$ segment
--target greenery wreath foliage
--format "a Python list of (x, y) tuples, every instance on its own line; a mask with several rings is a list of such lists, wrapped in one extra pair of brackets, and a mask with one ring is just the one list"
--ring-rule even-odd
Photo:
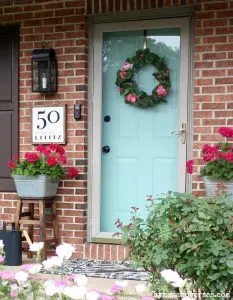
[[(116, 85), (118, 86), (118, 90), (123, 97), (127, 104), (135, 105), (141, 108), (147, 108), (152, 107), (162, 102), (166, 102), (165, 98), (168, 94), (170, 86), (169, 71), (165, 59), (165, 57), (161, 57), (154, 53), (150, 52), (150, 49), (146, 49), (137, 51), (135, 56), (127, 58), (121, 69), (117, 73)], [(152, 95), (149, 95), (145, 92), (139, 89), (134, 79), (135, 74), (142, 68), (147, 65), (152, 65), (158, 70), (153, 75), (159, 83), (152, 91)]]

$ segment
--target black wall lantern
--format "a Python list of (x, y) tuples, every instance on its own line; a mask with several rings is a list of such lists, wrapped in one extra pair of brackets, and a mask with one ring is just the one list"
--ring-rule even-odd
[(32, 55), (32, 92), (47, 93), (49, 94), (54, 93), (57, 91), (57, 64), (56, 55), (54, 49), (47, 49), (44, 48), (40, 49), (34, 49)]

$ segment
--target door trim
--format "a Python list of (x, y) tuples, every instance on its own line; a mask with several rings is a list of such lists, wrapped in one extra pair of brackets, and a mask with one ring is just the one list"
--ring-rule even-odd
[[(100, 232), (100, 204), (101, 182), (101, 147), (102, 117), (102, 76), (100, 76), (100, 70), (102, 70), (102, 40), (103, 32), (117, 31), (140, 30), (146, 28), (171, 28), (178, 27), (181, 31), (181, 51), (187, 55), (187, 60), (181, 60), (181, 66), (180, 75), (182, 79), (180, 83), (186, 89), (179, 89), (183, 92), (179, 95), (188, 106), (181, 108), (186, 116), (186, 120), (179, 118), (179, 125), (185, 120), (187, 122), (188, 136), (191, 136), (192, 120), (192, 101), (187, 101), (191, 98), (189, 92), (191, 89), (190, 77), (191, 79), (190, 50), (190, 34), (189, 30), (190, 20), (189, 16), (182, 18), (172, 18), (164, 20), (146, 20), (114, 23), (94, 24), (91, 31), (89, 53), (89, 155), (88, 188), (88, 240), (100, 242), (103, 238), (103, 242), (106, 243), (106, 239), (113, 240), (112, 233), (104, 232)], [(191, 185), (185, 176), (185, 164), (182, 167), (181, 174), (184, 174), (184, 178), (178, 178), (178, 188), (180, 192), (190, 191)], [(178, 150), (189, 157), (187, 149), (191, 149), (191, 139), (189, 138), (186, 145)], [(120, 242), (119, 237), (116, 237), (116, 242)], [(185, 181), (185, 191), (183, 187)], [(181, 142), (178, 146), (181, 147)]]

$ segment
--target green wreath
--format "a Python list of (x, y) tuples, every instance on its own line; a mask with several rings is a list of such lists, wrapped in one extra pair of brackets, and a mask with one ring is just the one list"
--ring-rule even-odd
[[(122, 67), (117, 73), (116, 85), (118, 86), (118, 90), (123, 97), (127, 104), (135, 105), (142, 108), (147, 108), (152, 107), (162, 102), (166, 102), (165, 98), (168, 94), (170, 86), (169, 71), (165, 61), (165, 57), (159, 57), (156, 53), (151, 53), (149, 49), (142, 50), (138, 50), (135, 56), (126, 59), (125, 63)], [(137, 85), (133, 79), (134, 79), (135, 74), (146, 65), (152, 65), (158, 70), (153, 75), (159, 83), (152, 91), (152, 95), (149, 95), (145, 92), (138, 89)]]

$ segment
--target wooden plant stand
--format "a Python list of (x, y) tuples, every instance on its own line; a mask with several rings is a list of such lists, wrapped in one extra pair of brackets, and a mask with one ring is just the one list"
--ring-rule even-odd
[[(30, 238), (33, 243), (33, 236), (34, 226), (39, 227), (40, 237), (40, 242), (44, 242), (44, 248), (42, 252), (42, 259), (47, 259), (47, 250), (50, 244), (50, 247), (53, 243), (56, 247), (58, 244), (58, 230), (56, 216), (56, 205), (54, 201), (55, 197), (49, 197), (45, 198), (22, 198), (17, 201), (16, 213), (15, 218), (15, 224), (16, 230), (20, 230), (21, 225), (25, 225), (29, 227), (27, 231)], [(54, 237), (48, 239), (46, 236), (46, 226), (47, 222), (52, 224), (53, 233)], [(51, 203), (51, 213), (47, 213), (47, 209), (45, 207), (46, 203)], [(38, 210), (39, 208), (38, 214), (38, 218), (35, 218), (35, 210), (38, 206)], [(24, 204), (28, 205), (28, 211), (23, 211)], [(28, 251), (28, 257), (32, 258), (33, 253), (30, 251)], [(25, 217), (29, 217), (26, 220)]]

